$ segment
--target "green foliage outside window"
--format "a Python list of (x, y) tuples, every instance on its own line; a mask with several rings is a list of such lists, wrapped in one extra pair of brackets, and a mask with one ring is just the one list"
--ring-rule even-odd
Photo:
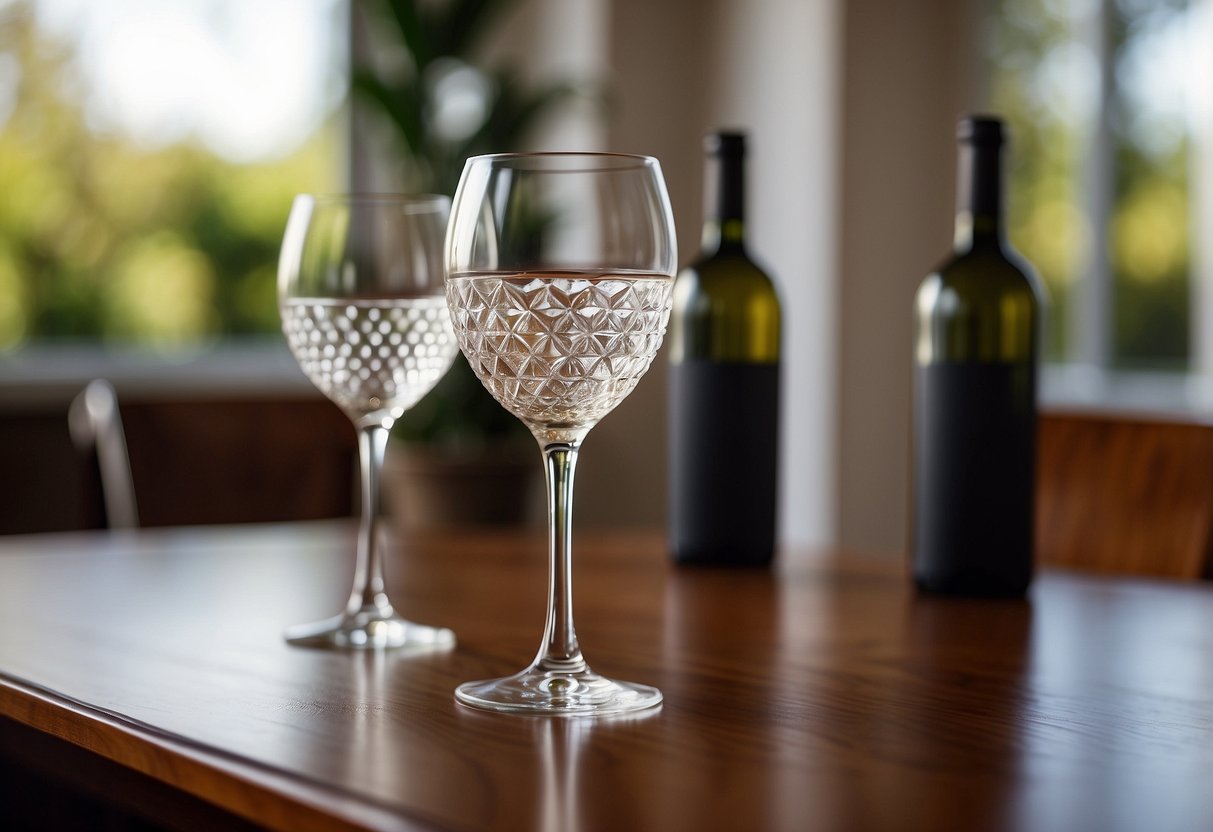
[(1012, 132), (1008, 234), (1016, 247), (1035, 265), (1045, 282), (1050, 298), (1046, 350), (1048, 360), (1065, 361), (1073, 358), (1075, 333), (1070, 330), (1072, 305), (1081, 301), (1075, 287), (1088, 271), (1094, 239), (1084, 169), (1099, 96), (1099, 66), (1082, 29), (1092, 23), (1069, 19), (1073, 10), (1093, 10), (1103, 3), (1113, 82), (1107, 102), (1113, 152), (1106, 236), (1112, 302), (1108, 318), (1111, 368), (1177, 370), (1187, 368), (1190, 346), (1189, 144), (1184, 114), (1162, 99), (1191, 80), (1177, 71), (1168, 76), (1162, 60), (1183, 51), (1182, 34), (1192, 15), (1188, 0), (1098, 0), (1090, 4), (1063, 4), (1050, 0), (995, 0), (990, 24), (991, 108), (1007, 116)]
[(88, 127), (79, 104), (68, 95), (68, 51), (38, 32), (32, 14), (10, 12), (0, 19), (0, 54), (14, 58), (20, 73), (12, 109), (0, 128), (0, 353), (39, 341), (86, 340), (167, 348), (221, 337), (279, 333), (274, 274), (281, 235), (292, 196), (300, 190), (332, 190), (336, 170), (332, 131), (322, 131), (289, 157), (276, 162), (246, 165), (230, 163), (190, 143), (147, 151), (118, 136), (95, 135)]

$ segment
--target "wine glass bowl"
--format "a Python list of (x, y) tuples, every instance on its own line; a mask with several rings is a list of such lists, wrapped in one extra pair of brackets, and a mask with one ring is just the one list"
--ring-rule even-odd
[(447, 197), (388, 195), (298, 196), (291, 208), (279, 261), (278, 292), (283, 331), (292, 352), (308, 379), (350, 418), (358, 432), (362, 500), (353, 589), (345, 611), (333, 618), (288, 629), (286, 639), (298, 645), (359, 648), (388, 647), (425, 650), (454, 645), (452, 631), (405, 621), (396, 614), (383, 585), (378, 483), (392, 423), (431, 389), (451, 365), (456, 347), (443, 292), (442, 242), (450, 206)]
[(284, 301), (281, 306), (282, 325), (292, 351), (307, 377), (330, 399), (354, 420), (386, 418), (397, 418), (430, 390), (450, 365), (452, 334), (444, 297), (419, 297), (415, 298), (297, 298)]
[(549, 541), (548, 611), (542, 645), (532, 665), (514, 676), (460, 685), (455, 696), (463, 704), (484, 709), (561, 716), (611, 714), (653, 707), (661, 702), (661, 692), (650, 686), (610, 680), (589, 669), (578, 643), (572, 619), (571, 509), (573, 476), (581, 443), (591, 428), (631, 392), (648, 369), (661, 344), (670, 311), (676, 256), (672, 217), (659, 164), (653, 158), (619, 154), (557, 153), (487, 155), (468, 160), (455, 198), (446, 243), (447, 297), (457, 340), (472, 369), (493, 396), (531, 430), (542, 450), (548, 489)]

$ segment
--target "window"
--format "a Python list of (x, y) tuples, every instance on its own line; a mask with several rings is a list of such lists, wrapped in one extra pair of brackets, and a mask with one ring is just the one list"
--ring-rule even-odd
[(332, 189), (340, 182), (342, 147), (334, 118), (345, 95), (344, 55), (346, 6), (341, 0), (175, 0), (171, 4), (153, 0), (0, 0), (0, 356), (31, 345), (86, 341), (165, 349), (278, 331), (274, 276), (278, 245), (292, 195), (297, 191)]
[(1204, 4), (1193, 0), (998, 0), (990, 26), (992, 107), (1008, 116), (1013, 136), (1009, 233), (1014, 245), (1038, 268), (1050, 296), (1045, 356), (1048, 361), (1121, 371), (1184, 371), (1198, 366), (1200, 292), (1194, 265), (1200, 240), (1192, 235), (1194, 204), (1200, 197), (1190, 175), (1199, 149), (1199, 102), (1193, 97), (1210, 82), (1195, 83), (1201, 33), (1209, 30)]

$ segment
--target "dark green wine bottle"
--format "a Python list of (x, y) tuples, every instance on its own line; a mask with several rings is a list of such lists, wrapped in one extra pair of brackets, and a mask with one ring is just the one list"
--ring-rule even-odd
[(720, 131), (706, 136), (705, 219), (701, 256), (677, 276), (670, 327), (669, 428), (669, 545), (672, 558), (679, 563), (746, 565), (770, 564), (775, 549), (777, 456), (781, 328), (781, 306), (771, 278), (751, 260), (744, 241), (745, 135)]
[(1005, 134), (1000, 119), (970, 116), (959, 123), (959, 167), (954, 255), (919, 285), (915, 308), (915, 373), (913, 390), (911, 551), (914, 580), (922, 591), (982, 596), (1020, 596), (1028, 589), (1033, 569), (1036, 398), (1041, 292), (1030, 268), (1009, 248), (1003, 233), (1001, 151)]

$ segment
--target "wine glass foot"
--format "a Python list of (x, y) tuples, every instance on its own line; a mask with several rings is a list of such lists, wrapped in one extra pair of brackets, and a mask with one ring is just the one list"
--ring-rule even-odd
[(346, 613), (322, 621), (289, 627), (284, 635), (287, 642), (295, 646), (347, 649), (392, 649), (418, 653), (454, 648), (455, 636), (452, 630), (410, 622), (394, 614), (377, 611), (362, 611), (354, 614)]
[(663, 695), (657, 688), (640, 684), (611, 680), (587, 669), (579, 672), (545, 671), (532, 666), (521, 673), (498, 679), (470, 682), (460, 685), (454, 693), (457, 701), (470, 707), (486, 710), (549, 716), (595, 716), (639, 711), (659, 706)]

